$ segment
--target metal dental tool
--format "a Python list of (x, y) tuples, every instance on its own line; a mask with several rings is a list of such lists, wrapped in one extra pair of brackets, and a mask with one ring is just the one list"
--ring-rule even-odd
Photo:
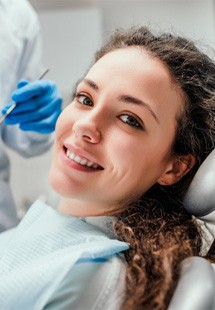
[[(17, 104), (17, 103), (14, 102), (8, 110), (7, 110), (5, 114), (0, 117), (0, 124), (2, 124), (5, 118), (13, 111)], [(43, 78), (49, 71), (49, 68), (46, 68), (44, 72), (43, 70), (43, 73), (36, 78), (35, 80), (39, 80)]]

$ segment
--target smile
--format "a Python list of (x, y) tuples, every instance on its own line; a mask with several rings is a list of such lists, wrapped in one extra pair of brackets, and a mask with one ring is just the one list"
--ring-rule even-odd
[(68, 148), (66, 151), (66, 156), (73, 161), (83, 166), (97, 170), (102, 170), (103, 168), (97, 164), (91, 161), (88, 161), (87, 159), (75, 154), (76, 153), (71, 152)]

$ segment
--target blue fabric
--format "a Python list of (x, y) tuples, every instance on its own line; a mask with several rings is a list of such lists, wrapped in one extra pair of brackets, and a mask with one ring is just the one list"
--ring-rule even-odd
[(77, 262), (99, 260), (110, 257), (120, 252), (128, 249), (128, 244), (110, 238), (97, 227), (90, 224), (80, 219), (61, 214), (46, 205), (40, 201), (36, 201), (27, 214), (16, 229), (14, 234), (4, 249), (0, 254), (0, 302), (1, 308), (5, 310), (22, 309), (43, 309), (52, 299), (67, 274), (71, 273), (71, 269)]

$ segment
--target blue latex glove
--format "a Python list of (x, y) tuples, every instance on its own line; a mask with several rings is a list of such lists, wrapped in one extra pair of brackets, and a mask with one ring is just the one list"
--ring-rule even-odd
[[(32, 131), (43, 134), (48, 134), (55, 130), (55, 125), (58, 117), (61, 111), (62, 98), (58, 89), (56, 85), (53, 81), (47, 80), (38, 80), (33, 82), (29, 82), (25, 80), (21, 80), (16, 87), (18, 87), (12, 94), (12, 99), (17, 105), (13, 111), (6, 117), (5, 122), (8, 126), (9, 125), (19, 124), (20, 129), (27, 131)], [(11, 103), (2, 109), (2, 114), (5, 114), (7, 110), (11, 105)]]

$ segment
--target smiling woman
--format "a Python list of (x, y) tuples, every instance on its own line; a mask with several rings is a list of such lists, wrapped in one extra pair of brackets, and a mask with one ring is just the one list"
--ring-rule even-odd
[[(186, 258), (194, 255), (201, 256), (202, 237), (196, 221), (183, 207), (183, 198), (193, 177), (201, 164), (214, 147), (215, 141), (215, 63), (201, 52), (188, 40), (168, 34), (154, 35), (146, 28), (142, 27), (126, 31), (116, 32), (107, 44), (97, 52), (95, 62), (77, 86), (72, 103), (64, 109), (57, 122), (53, 159), (49, 176), (50, 185), (62, 196), (58, 211), (54, 211), (40, 202), (35, 203), (17, 229), (0, 237), (1, 252), (8, 271), (10, 260), (22, 254), (22, 261), (17, 263), (12, 272), (3, 272), (4, 279), (0, 285), (0, 301), (8, 307), (8, 301), (2, 298), (7, 292), (5, 283), (11, 283), (12, 274), (19, 275), (23, 271), (27, 277), (20, 287), (32, 297), (18, 298), (21, 294), (15, 282), (16, 289), (11, 290), (13, 298), (19, 301), (19, 308), (31, 308), (36, 305), (38, 309), (136, 309), (167, 309), (178, 280), (179, 272), (179, 263)], [(29, 292), (29, 283), (41, 283), (40, 287)], [(9, 238), (11, 243), (9, 251), (6, 243)], [(13, 233), (16, 237), (14, 246)], [(29, 279), (28, 269), (31, 274)]]
[[(109, 211), (113, 212), (117, 210), (119, 202), (126, 200), (131, 196), (138, 197), (156, 183), (166, 183), (171, 184), (179, 179), (188, 169), (187, 165), (178, 165), (178, 157), (171, 153), (171, 148), (175, 135), (177, 118), (181, 116), (184, 108), (183, 98), (178, 88), (173, 86), (170, 73), (164, 66), (162, 62), (154, 58), (134, 47), (128, 47), (111, 52), (100, 58), (89, 71), (84, 79), (78, 84), (74, 100), (63, 112), (56, 127), (55, 153), (50, 176), (50, 181), (53, 187), (64, 196), (68, 197), (68, 209), (65, 198), (62, 202), (69, 214), (77, 216), (86, 216), (102, 215)], [(77, 211), (75, 203), (70, 204), (74, 194), (79, 200)], [(187, 155), (190, 159), (189, 170), (194, 160), (191, 155)], [(67, 154), (73, 154), (72, 158)], [(112, 192), (107, 192), (107, 188)], [(92, 161), (93, 165), (89, 167)]]

